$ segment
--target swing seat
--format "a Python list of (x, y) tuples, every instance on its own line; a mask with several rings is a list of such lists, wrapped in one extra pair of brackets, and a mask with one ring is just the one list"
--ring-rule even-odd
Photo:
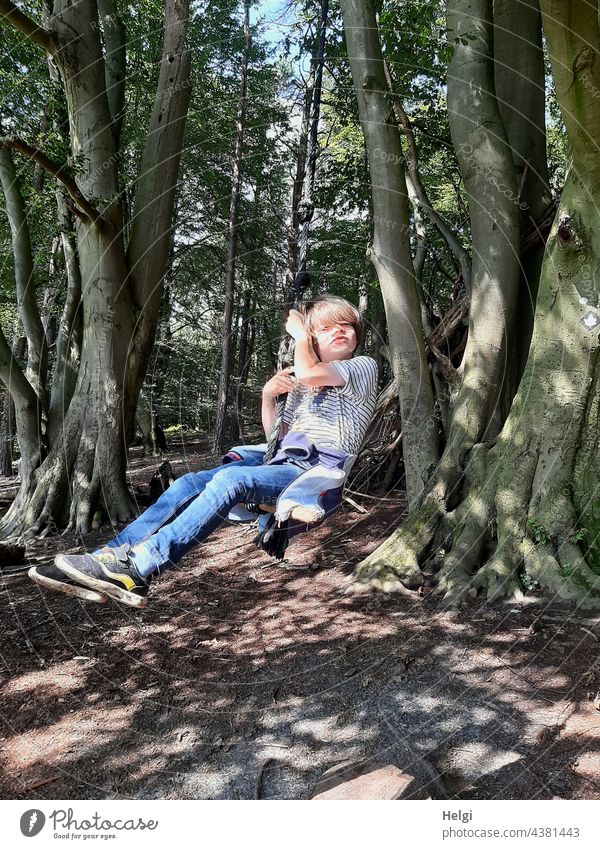
[(317, 465), (304, 471), (298, 478), (286, 486), (277, 499), (276, 504), (260, 503), (258, 512), (245, 503), (238, 503), (228, 514), (228, 520), (239, 522), (253, 521), (262, 514), (275, 514), (276, 522), (280, 524), (289, 520), (304, 525), (313, 525), (322, 521), (339, 503), (343, 486), (349, 471), (355, 459), (355, 455), (350, 455), (342, 468), (333, 468)]
[(278, 523), (290, 520), (308, 525), (319, 523), (325, 516), (326, 512), (320, 501), (332, 490), (338, 490), (344, 483), (354, 458), (352, 457), (346, 464), (345, 469), (334, 469), (321, 466), (316, 466), (306, 471), (297, 479), (288, 485), (279, 496), (275, 505), (267, 503), (259, 505), (260, 510), (266, 513), (275, 513)]
[[(310, 467), (284, 488), (279, 495), (275, 504), (262, 503), (258, 504), (239, 503), (229, 511), (227, 518), (234, 522), (251, 522), (258, 521), (256, 542), (270, 555), (280, 560), (284, 557), (287, 547), (294, 537), (319, 524), (340, 508), (344, 484), (357, 455), (347, 454), (343, 457), (337, 457), (324, 449), (320, 449), (320, 456), (324, 461)], [(223, 458), (223, 463), (249, 459), (254, 464), (264, 454), (265, 446), (234, 446)], [(292, 435), (287, 434), (281, 448), (288, 456), (293, 452), (294, 456), (302, 456), (301, 451), (309, 451), (304, 457), (309, 457), (315, 445), (309, 450), (301, 443), (307, 439), (301, 434)]]
[[(293, 507), (289, 515), (292, 520), (306, 524), (313, 524), (319, 521), (321, 517), (317, 511), (311, 508), (299, 505), (300, 506)], [(262, 511), (266, 513), (275, 513), (277, 509), (277, 506), (273, 504), (260, 504), (259, 506)]]
[[(298, 506), (293, 508), (290, 514), (290, 518), (304, 524), (312, 524), (318, 521), (320, 517), (318, 511), (304, 506)], [(251, 510), (249, 510), (244, 502), (240, 502), (232, 509), (228, 515), (228, 520), (240, 522), (251, 521), (256, 520), (258, 514)], [(276, 504), (266, 503), (258, 504), (261, 514), (271, 514), (276, 512), (277, 508)]]

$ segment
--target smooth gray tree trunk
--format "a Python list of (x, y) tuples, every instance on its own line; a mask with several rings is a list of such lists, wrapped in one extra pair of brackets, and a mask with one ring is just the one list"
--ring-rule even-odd
[(373, 242), (369, 254), (380, 283), (388, 325), (390, 354), (399, 396), (402, 421), (407, 490), (410, 505), (416, 504), (438, 460), (438, 428), (434, 411), (432, 385), (426, 358), (419, 300), (410, 250), (408, 200), (399, 133), (389, 101), (373, 0), (342, 0), (341, 5), (350, 66), (368, 155), (374, 222)]
[[(600, 125), (600, 104), (596, 95), (600, 88), (598, 4), (558, 3), (542, 0), (541, 8), (557, 95), (572, 150), (572, 160), (544, 257), (532, 339), (526, 368), (506, 422), (495, 440), (473, 444), (456, 503), (437, 504), (431, 492), (403, 526), (356, 570), (357, 584), (397, 591), (422, 584), (425, 579), (420, 567), (437, 550), (438, 590), (456, 604), (482, 591), (489, 600), (518, 594), (534, 582), (553, 598), (570, 599), (581, 605), (600, 605), (600, 514), (597, 495), (600, 472), (600, 282), (593, 270), (600, 266), (600, 154), (594, 129)], [(462, 28), (461, 15), (450, 17), (451, 31), (462, 31), (467, 46), (477, 47), (474, 29)], [(489, 11), (482, 13), (479, 3), (465, 3), (479, 26), (486, 20), (482, 33), (489, 28)], [(487, 199), (487, 190), (473, 182), (470, 189), (471, 204)], [(453, 63), (457, 75), (470, 79), (467, 56), (457, 69), (457, 50)], [(503, 161), (503, 152), (491, 142), (485, 148), (495, 161)], [(479, 284), (474, 262), (474, 297)], [(473, 345), (464, 355), (472, 357)], [(471, 97), (478, 90), (471, 84)]]
[[(141, 163), (131, 227), (125, 227), (119, 177), (118, 123), (121, 98), (117, 66), (111, 61), (122, 55), (119, 33), (113, 41), (107, 36), (108, 64), (103, 54), (96, 0), (73, 6), (68, 0), (57, 0), (46, 28), (29, 19), (8, 0), (0, 0), (6, 19), (52, 57), (64, 86), (68, 108), (71, 155), (83, 163), (73, 179), (61, 165), (17, 139), (13, 145), (29, 154), (63, 183), (76, 214), (76, 243), (63, 240), (70, 284), (61, 329), (63, 345), (52, 395), (49, 428), (52, 444), (43, 463), (38, 429), (37, 459), (30, 440), (37, 425), (32, 413), (32, 385), (15, 367), (4, 339), (0, 336), (0, 376), (9, 386), (15, 400), (20, 448), (33, 457), (18, 496), (1, 524), (2, 534), (35, 533), (67, 523), (85, 533), (100, 504), (113, 522), (133, 518), (136, 509), (125, 482), (126, 433), (133, 418), (154, 338), (170, 241), (176, 183), (190, 92), (190, 56), (184, 45), (189, 13), (187, 0), (166, 0), (163, 47), (154, 106)], [(78, 340), (78, 315), (83, 326), (80, 351), (73, 352), (72, 339)], [(131, 232), (126, 251), (124, 232)]]
[(222, 339), (222, 353), (217, 400), (215, 428), (213, 438), (213, 450), (218, 453), (223, 447), (226, 426), (232, 351), (232, 322), (235, 288), (235, 281), (239, 218), (239, 209), (242, 175), (243, 151), (249, 59), (251, 36), (249, 24), (249, 0), (244, 0), (244, 47), (240, 75), (240, 92), (237, 111), (236, 126), (236, 138), (231, 187), (229, 222), (229, 236), (224, 298), (224, 309)]

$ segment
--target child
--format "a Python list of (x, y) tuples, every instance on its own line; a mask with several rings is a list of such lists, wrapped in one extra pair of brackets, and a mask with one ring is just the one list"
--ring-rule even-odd
[[(263, 452), (258, 450), (253, 458), (251, 450), (244, 459), (197, 473), (189, 473), (176, 480), (160, 498), (102, 549), (85, 555), (57, 555), (54, 564), (30, 569), (29, 575), (41, 585), (89, 600), (104, 602), (108, 596), (132, 607), (145, 607), (151, 577), (176, 563), (223, 522), (232, 508), (240, 502), (275, 503), (279, 494), (308, 467), (305, 460), (285, 458), (262, 465)], [(264, 385), (262, 392), (262, 424), (268, 438), (276, 408), (276, 396), (288, 392), (280, 437), (289, 432), (302, 434), (316, 449), (330, 447), (350, 454), (357, 453), (374, 410), (377, 391), (377, 366), (372, 358), (365, 356), (353, 357), (362, 329), (357, 309), (342, 298), (327, 295), (315, 299), (303, 315), (294, 309), (290, 311), (285, 330), (295, 339), (294, 366), (281, 370)]]

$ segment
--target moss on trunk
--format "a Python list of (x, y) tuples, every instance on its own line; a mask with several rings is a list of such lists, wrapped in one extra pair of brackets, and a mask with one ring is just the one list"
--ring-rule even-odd
[(576, 172), (571, 170), (546, 250), (531, 350), (527, 366), (509, 416), (495, 444), (477, 444), (468, 453), (452, 501), (435, 495), (446, 491), (443, 460), (420, 506), (400, 529), (356, 568), (356, 587), (374, 587), (391, 591), (433, 581), (431, 574), (435, 565), (438, 589), (453, 603), (482, 591), (490, 601), (506, 596), (519, 596), (536, 585), (556, 597), (594, 605), (600, 600), (600, 566), (598, 558), (599, 518), (598, 485), (599, 475), (598, 430), (600, 370), (600, 326), (588, 327), (600, 317), (596, 307), (600, 294), (599, 282), (590, 280), (586, 269), (600, 267), (600, 215), (589, 199), (590, 183), (583, 184)]

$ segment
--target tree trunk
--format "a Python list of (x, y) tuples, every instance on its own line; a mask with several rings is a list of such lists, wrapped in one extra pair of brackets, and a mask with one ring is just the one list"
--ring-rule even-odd
[[(16, 422), (16, 416), (15, 403), (8, 387), (4, 395), (4, 401), (2, 411), (2, 423), (0, 439), (0, 474), (10, 477), (14, 476), (13, 466), (14, 458), (14, 442), (17, 431)], [(16, 361), (22, 360), (25, 354), (26, 346), (26, 341), (25, 337), (20, 337), (15, 342), (13, 346), (13, 355)], [(24, 464), (27, 465), (27, 458)]]
[(44, 47), (54, 58), (64, 84), (68, 108), (71, 156), (82, 163), (74, 180), (40, 151), (33, 153), (67, 188), (77, 217), (75, 246), (64, 240), (67, 265), (73, 260), (62, 330), (64, 346), (68, 349), (78, 313), (79, 285), (83, 294), (82, 322), (84, 330), (74, 390), (64, 365), (74, 359), (62, 351), (53, 397), (55, 417), (52, 446), (42, 466), (39, 434), (32, 412), (31, 387), (13, 361), (4, 339), (0, 336), (0, 377), (11, 375), (11, 392), (15, 398), (20, 449), (27, 460), (19, 493), (1, 524), (0, 532), (5, 535), (27, 532), (29, 536), (67, 523), (85, 534), (100, 503), (113, 523), (133, 518), (136, 509), (127, 487), (125, 459), (127, 425), (135, 409), (154, 336), (170, 238), (175, 188), (189, 94), (190, 53), (183, 49), (188, 17), (186, 0), (166, 0), (165, 37), (155, 102), (137, 186), (135, 214), (126, 255), (118, 169), (118, 150), (109, 93), (115, 69), (105, 65), (100, 39), (97, 7), (94, 1), (74, 6), (67, 0), (57, 0), (46, 30), (15, 11), (9, 19), (34, 42)]
[(238, 437), (244, 441), (244, 403), (245, 385), (249, 370), (250, 360), (252, 353), (254, 325), (253, 313), (253, 292), (248, 285), (245, 292), (241, 310), (241, 323), (239, 339), (237, 373), (236, 410), (236, 421)]
[(356, 356), (363, 354), (365, 344), (366, 330), (364, 323), (369, 305), (369, 288), (365, 274), (361, 275), (358, 282), (358, 310), (363, 322), (363, 332), (362, 337), (359, 341), (355, 353)]
[[(170, 322), (171, 316), (171, 305), (169, 287), (165, 287), (162, 294), (158, 327), (153, 354), (152, 366), (150, 372), (150, 381), (147, 374), (145, 384), (148, 396), (145, 402), (142, 389), (140, 393), (136, 418), (144, 439), (144, 450), (146, 454), (151, 453), (155, 456), (161, 455), (166, 449), (166, 440), (159, 420), (159, 416), (167, 370), (172, 351)], [(134, 433), (128, 433), (128, 445), (134, 439)]]
[(0, 476), (7, 477), (13, 477), (13, 443), (15, 434), (14, 427), (14, 404), (11, 396), (7, 389), (4, 395), (1, 407), (0, 417)]
[(127, 253), (129, 279), (137, 322), (128, 358), (128, 379), (124, 413), (127, 433), (133, 424), (138, 397), (152, 353), (171, 246), (177, 181), (191, 91), (191, 53), (185, 47), (189, 18), (189, 0), (166, 0), (163, 49), (154, 105), (138, 178)]
[(520, 215), (514, 164), (495, 95), (493, 72), (493, 53), (492, 0), (448, 0), (448, 39), (455, 49), (448, 73), (448, 106), (451, 134), (461, 170), (468, 202), (473, 246), (472, 283), (468, 341), (463, 360), (463, 374), (457, 398), (452, 407), (447, 445), (440, 466), (441, 473), (447, 476), (446, 487), (447, 493), (456, 485), (467, 454), (475, 443), (495, 435), (489, 431), (499, 426), (495, 414), (508, 352), (507, 342), (512, 332), (519, 279)]
[(48, 278), (44, 288), (44, 292), (40, 314), (48, 351), (51, 352), (56, 343), (58, 331), (58, 323), (56, 319), (55, 310), (61, 294), (61, 288), (57, 284), (60, 277), (60, 269), (62, 253), (62, 243), (59, 236), (55, 236), (52, 240), (48, 270)]
[(531, 346), (526, 368), (509, 416), (495, 443), (474, 445), (464, 474), (458, 504), (441, 512), (428, 497), (421, 506), (378, 552), (358, 566), (358, 582), (391, 590), (424, 583), (428, 575), (420, 567), (440, 568), (439, 587), (454, 603), (482, 590), (490, 600), (520, 592), (534, 581), (553, 596), (595, 606), (600, 600), (600, 563), (597, 542), (600, 531), (600, 512), (595, 494), (600, 473), (600, 311), (600, 281), (593, 271), (600, 266), (600, 158), (594, 128), (600, 125), (600, 104), (595, 96), (600, 87), (600, 68), (595, 60), (599, 50), (597, 4), (563, 4), (542, 0), (541, 7), (558, 99), (572, 149), (572, 160), (544, 257)]
[(370, 355), (374, 358), (378, 366), (379, 384), (380, 386), (384, 385), (383, 376), (384, 363), (385, 359), (382, 352), (382, 348), (386, 345), (386, 320), (385, 311), (381, 302), (381, 297), (379, 293), (374, 296), (372, 334), (370, 351)]
[(126, 33), (116, 5), (115, 0), (98, 0), (98, 10), (105, 47), (105, 67), (106, 89), (112, 121), (111, 126), (116, 150), (118, 151), (124, 114), (125, 99), (126, 63)]
[(145, 456), (162, 456), (162, 449), (159, 443), (157, 428), (156, 415), (154, 405), (154, 398), (147, 399), (143, 390), (139, 394), (136, 420), (142, 435), (143, 443), (143, 452)]
[(81, 356), (82, 334), (83, 327), (81, 274), (79, 264), (76, 241), (73, 235), (73, 219), (67, 207), (63, 191), (59, 188), (56, 193), (59, 227), (61, 234), (66, 276), (66, 296), (57, 334), (55, 363), (48, 411), (47, 430), (48, 444), (50, 448), (55, 444), (61, 431), (65, 413), (69, 406), (75, 387)]
[[(385, 61), (384, 68), (389, 87), (393, 95), (393, 100), (398, 122), (406, 136), (408, 152), (407, 161), (409, 176), (407, 180), (411, 199), (415, 213), (422, 217), (424, 212), (446, 243), (460, 268), (464, 287), (469, 295), (471, 291), (471, 260), (467, 252), (463, 247), (457, 234), (453, 232), (436, 210), (432, 206), (421, 178), (419, 164), (419, 155), (411, 122), (405, 111), (401, 98), (397, 92), (390, 68)], [(415, 275), (420, 279), (416, 262)], [(417, 248), (417, 257), (419, 258), (419, 248)]]
[(28, 347), (26, 376), (37, 394), (42, 410), (46, 406), (47, 349), (45, 333), (35, 295), (34, 266), (29, 227), (22, 195), (11, 151), (0, 146), (0, 179), (6, 202), (6, 210), (11, 229), (18, 311), (24, 326)]
[(225, 282), (225, 299), (222, 338), (222, 354), (216, 411), (216, 419), (213, 440), (213, 451), (217, 453), (222, 449), (225, 435), (229, 384), (232, 353), (232, 323), (235, 283), (235, 268), (237, 252), (239, 208), (241, 185), (248, 71), (251, 36), (249, 24), (250, 0), (244, 0), (244, 49), (242, 58), (240, 92), (237, 112), (236, 129), (236, 139), (231, 188), (229, 223), (229, 236), (226, 277)]
[(342, 0), (341, 5), (349, 59), (368, 155), (374, 218), (374, 233), (370, 257), (378, 276), (384, 301), (389, 333), (391, 358), (399, 395), (403, 429), (407, 492), (411, 504), (415, 504), (438, 460), (437, 424), (434, 412), (432, 387), (426, 359), (419, 301), (410, 251), (408, 200), (399, 133), (389, 101), (373, 0)]
[[(545, 116), (545, 75), (541, 19), (538, 0), (527, 0), (517, 5), (509, 0), (494, 0), (494, 77), (499, 109), (513, 156), (521, 217), (521, 234), (536, 228), (552, 200), (549, 184), (546, 143)], [(519, 331), (507, 365), (501, 402), (503, 417), (507, 415), (526, 363), (533, 327), (535, 307), (544, 252), (544, 239), (539, 239), (534, 247), (521, 253), (521, 275), (516, 313), (519, 317)]]

